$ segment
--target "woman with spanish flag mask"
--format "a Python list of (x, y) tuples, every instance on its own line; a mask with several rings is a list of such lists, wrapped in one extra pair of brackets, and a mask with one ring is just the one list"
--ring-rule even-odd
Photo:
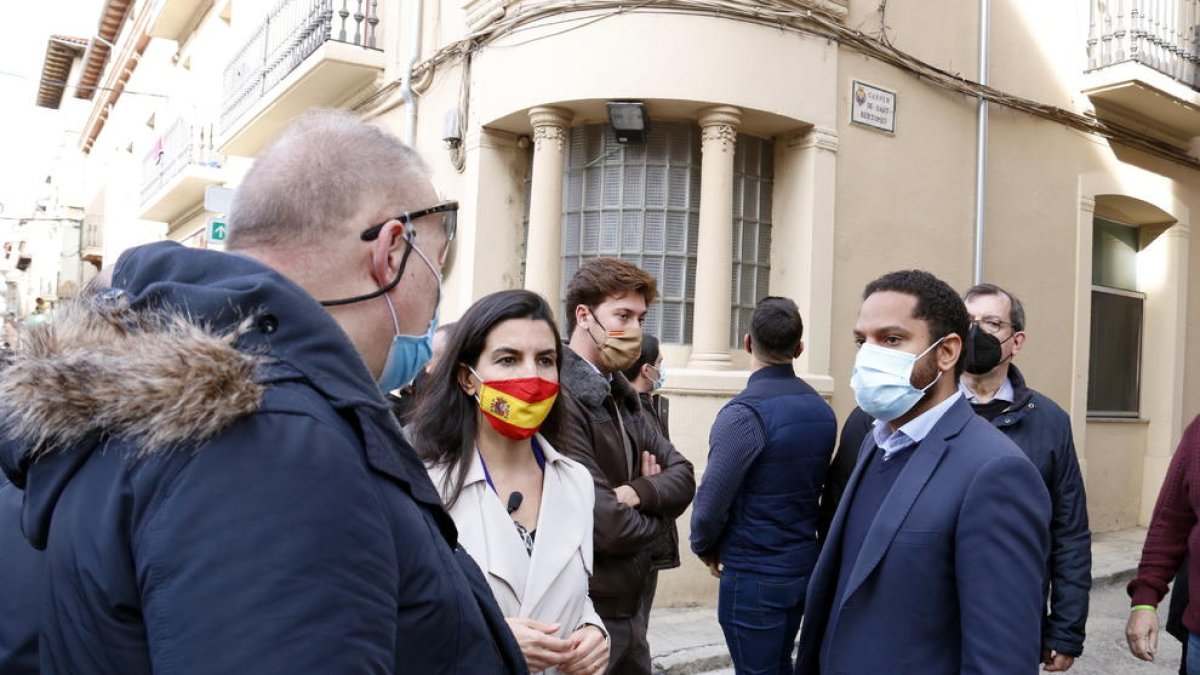
[(562, 347), (549, 305), (540, 295), (522, 289), (491, 293), (471, 306), (452, 330), (445, 352), (428, 378), (408, 432), (459, 531), (459, 541), (483, 571), (532, 672), (596, 675), (604, 672), (608, 661), (608, 635), (587, 594), (591, 571), (594, 491), (590, 472), (552, 447), (538, 431), (555, 425)]

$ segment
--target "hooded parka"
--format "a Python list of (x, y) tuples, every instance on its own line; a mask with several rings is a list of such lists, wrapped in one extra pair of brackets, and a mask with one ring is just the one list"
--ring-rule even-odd
[(525, 673), (524, 662), (479, 570), (457, 544), (454, 525), (361, 358), (337, 323), (302, 288), (252, 258), (160, 243), (124, 253), (114, 271), (112, 287), (35, 328), (0, 379), (0, 427), (8, 436), (0, 466), (24, 495), (19, 525), (33, 546), (44, 551), (40, 617), (17, 617), (40, 622), (41, 672), (137, 675), (144, 673)]

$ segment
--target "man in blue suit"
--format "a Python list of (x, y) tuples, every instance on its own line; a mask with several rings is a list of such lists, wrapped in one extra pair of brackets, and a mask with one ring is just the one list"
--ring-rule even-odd
[(860, 346), (851, 383), (859, 406), (877, 420), (865, 444), (830, 528), (808, 590), (796, 674), (861, 675), (884, 673), (1032, 675), (1038, 670), (1049, 538), (1050, 500), (1037, 470), (1016, 445), (974, 412), (955, 386), (970, 316), (952, 288), (929, 273), (914, 270), (890, 273), (868, 284), (854, 332)]

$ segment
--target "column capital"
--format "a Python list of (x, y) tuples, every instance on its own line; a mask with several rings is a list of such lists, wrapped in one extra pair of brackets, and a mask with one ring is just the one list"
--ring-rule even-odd
[(815, 148), (837, 153), (839, 145), (839, 137), (835, 129), (814, 126), (805, 132), (791, 135), (786, 140), (788, 147), (804, 150)]
[(741, 109), (731, 106), (716, 106), (701, 110), (698, 122), (702, 129), (702, 151), (703, 145), (715, 142), (720, 144), (720, 149), (724, 152), (730, 152), (736, 143), (737, 132), (741, 121)]
[(1096, 201), (1093, 197), (1087, 196), (1082, 196), (1080, 199), (1080, 210), (1090, 213), (1095, 213)]
[(555, 142), (559, 151), (563, 150), (563, 145), (567, 129), (573, 117), (573, 113), (569, 110), (562, 108), (546, 106), (542, 106), (529, 109), (529, 118), (534, 131), (535, 151), (543, 149), (543, 142)]

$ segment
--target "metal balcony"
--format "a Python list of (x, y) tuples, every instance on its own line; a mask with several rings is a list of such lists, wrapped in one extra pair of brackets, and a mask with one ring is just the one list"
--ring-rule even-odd
[(1159, 128), (1171, 140), (1186, 146), (1191, 138), (1200, 136), (1200, 0), (1125, 0), (1121, 2), (1091, 0), (1091, 18), (1088, 42), (1088, 71), (1085, 76), (1084, 92), (1093, 100), (1099, 117), (1109, 116), (1124, 122), (1133, 121)]
[(256, 32), (236, 54), (224, 71), (223, 96), (218, 131), (218, 146), (223, 153), (251, 156), (283, 128), (291, 117), (313, 106), (336, 106), (371, 82), (382, 73), (385, 65), (379, 26), (379, 0), (283, 0), (267, 17)]
[(173, 124), (144, 157), (142, 175), (140, 219), (170, 223), (192, 210), (203, 201), (205, 186), (223, 182), (223, 158), (214, 151), (211, 126), (189, 124), (180, 119)]

